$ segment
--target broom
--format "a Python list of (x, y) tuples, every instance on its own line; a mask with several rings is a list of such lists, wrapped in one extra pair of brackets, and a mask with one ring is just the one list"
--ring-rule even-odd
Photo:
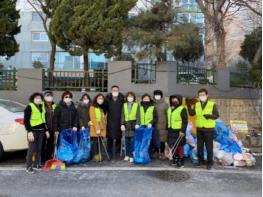
[(46, 161), (44, 167), (44, 171), (59, 170), (60, 170), (64, 171), (66, 168), (65, 163), (62, 162), (56, 159), (56, 148), (58, 137), (59, 136), (55, 134), (55, 138), (54, 143), (55, 146), (53, 159)]

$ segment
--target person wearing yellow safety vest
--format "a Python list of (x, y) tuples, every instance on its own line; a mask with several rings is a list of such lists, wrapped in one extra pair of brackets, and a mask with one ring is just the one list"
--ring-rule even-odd
[[(43, 95), (40, 93), (35, 93), (30, 96), (29, 100), (29, 104), (27, 106), (24, 111), (24, 124), (27, 131), (28, 147), (28, 149), (26, 159), (26, 172), (30, 174), (31, 174), (35, 173), (35, 169), (37, 170), (41, 169), (40, 158), (41, 154), (42, 142), (45, 134), (48, 139), (50, 136), (46, 124), (45, 113), (46, 115), (45, 109), (43, 103)], [(34, 156), (34, 163), (33, 161), (33, 154)]]
[(219, 117), (219, 114), (216, 106), (214, 102), (209, 100), (208, 97), (208, 91), (205, 89), (200, 89), (198, 92), (199, 101), (195, 104), (194, 108), (192, 108), (191, 103), (189, 99), (187, 99), (187, 105), (188, 111), (191, 116), (196, 116), (195, 125), (197, 129), (197, 146), (198, 162), (198, 166), (202, 166), (205, 165), (204, 156), (204, 145), (206, 146), (207, 154), (207, 159), (206, 166), (209, 171), (212, 167), (213, 163), (213, 142), (214, 130), (216, 123), (216, 119), (220, 118)]
[[(184, 146), (186, 142), (185, 135), (188, 122), (188, 117), (187, 112), (183, 105), (182, 104), (182, 96), (180, 95), (173, 95), (169, 97), (170, 105), (170, 106), (167, 111), (167, 118), (168, 138), (168, 144), (171, 149), (173, 147), (177, 149), (173, 150), (172, 151), (172, 156), (173, 160), (172, 161), (172, 165), (174, 165), (178, 167), (184, 167)], [(174, 147), (174, 146), (177, 141), (178, 145), (177, 147), (177, 145)]]
[[(158, 121), (158, 114), (154, 105), (154, 103), (150, 95), (146, 94), (145, 93), (142, 97), (142, 99), (140, 107), (140, 126), (144, 127), (153, 128), (152, 136), (156, 135), (155, 134), (154, 132), (155, 132), (156, 125)], [(149, 151), (151, 157), (152, 157), (155, 151), (153, 145), (157, 143), (153, 141), (156, 138), (152, 138), (152, 139)]]
[(135, 128), (139, 128), (139, 118), (140, 113), (138, 103), (136, 103), (136, 97), (134, 93), (132, 92), (128, 92), (125, 97), (126, 102), (124, 103), (122, 111), (121, 122), (121, 126), (122, 136), (125, 137), (125, 156), (124, 161), (128, 161), (131, 163), (133, 163), (133, 159), (134, 133)]
[(43, 103), (45, 108), (46, 116), (46, 124), (51, 137), (47, 138), (44, 136), (42, 144), (41, 163), (43, 164), (46, 163), (44, 162), (53, 158), (54, 148), (54, 134), (55, 136), (53, 125), (53, 118), (56, 105), (53, 101), (53, 93), (51, 90), (47, 89), (48, 90), (43, 91), (44, 101)]
[(91, 106), (90, 105), (89, 113), (91, 124), (90, 129), (90, 133), (92, 144), (92, 160), (97, 162), (102, 160), (103, 159), (101, 153), (100, 155), (100, 150), (103, 150), (101, 146), (103, 144), (99, 143), (99, 137), (105, 138), (106, 137), (107, 121), (106, 113), (105, 98), (103, 94), (100, 94), (96, 95)]

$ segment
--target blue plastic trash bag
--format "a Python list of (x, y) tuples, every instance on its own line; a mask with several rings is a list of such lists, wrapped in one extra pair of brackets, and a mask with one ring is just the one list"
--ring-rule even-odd
[(221, 146), (220, 149), (221, 150), (235, 154), (236, 153), (240, 153), (242, 152), (241, 148), (235, 140), (234, 142), (235, 137), (231, 130), (227, 127), (226, 127), (222, 121), (217, 121), (214, 133), (214, 137), (215, 141), (219, 142)]
[(77, 132), (78, 140), (78, 150), (75, 156), (74, 155), (73, 163), (82, 163), (86, 162), (90, 159), (91, 145), (90, 134), (89, 129), (84, 129), (86, 130), (81, 130)]
[(153, 128), (147, 128), (141, 127), (137, 129), (135, 129), (134, 144), (134, 163), (139, 164), (147, 164), (152, 161), (151, 160), (149, 154), (149, 149), (152, 137)]
[(66, 129), (62, 131), (59, 136), (59, 142), (57, 146), (57, 156), (56, 154), (57, 159), (68, 164), (72, 164), (75, 156), (78, 150), (78, 146), (77, 133), (72, 131), (72, 129)]

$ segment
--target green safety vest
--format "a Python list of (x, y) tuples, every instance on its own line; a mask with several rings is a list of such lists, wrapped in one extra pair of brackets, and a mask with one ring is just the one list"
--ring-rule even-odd
[(175, 129), (181, 129), (182, 127), (182, 120), (181, 113), (184, 108), (183, 106), (178, 106), (180, 107), (177, 107), (173, 112), (171, 107), (169, 107), (167, 111), (168, 123), (168, 128)]
[(97, 122), (101, 122), (102, 118), (102, 113), (100, 109), (101, 108), (95, 107), (95, 113)]
[(208, 101), (204, 109), (202, 109), (201, 102), (197, 102), (195, 106), (195, 111), (196, 115), (195, 126), (198, 128), (214, 128), (216, 124), (216, 121), (211, 119), (207, 119), (202, 115), (212, 115), (214, 104), (214, 102), (210, 101)]
[(31, 111), (30, 121), (30, 125), (33, 127), (39, 125), (40, 125), (46, 122), (45, 117), (45, 112), (46, 114), (45, 108), (42, 102), (42, 112), (40, 112), (40, 111), (34, 103), (29, 103), (30, 108), (31, 106), (32, 113)]
[(131, 121), (132, 121), (136, 120), (136, 116), (138, 107), (138, 104), (137, 103), (133, 103), (132, 106), (132, 110), (131, 108), (130, 114), (128, 108), (128, 103), (124, 103), (124, 112), (125, 120), (126, 122)]
[(149, 108), (145, 111), (147, 112), (145, 112), (143, 107), (141, 105), (140, 108), (140, 117), (141, 125), (146, 125), (150, 124), (153, 119), (153, 116), (154, 106), (148, 107)]

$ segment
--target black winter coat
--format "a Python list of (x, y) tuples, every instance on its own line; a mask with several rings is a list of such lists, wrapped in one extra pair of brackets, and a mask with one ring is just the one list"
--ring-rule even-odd
[(119, 93), (119, 94), (116, 101), (113, 100), (112, 95), (111, 93), (107, 95), (105, 101), (106, 99), (107, 113), (107, 137), (115, 139), (117, 139), (121, 138), (122, 134), (120, 127), (121, 127), (121, 120), (122, 110), (124, 102), (124, 98), (123, 94)]
[(78, 127), (79, 126), (79, 122), (78, 113), (73, 102), (72, 103), (70, 106), (67, 106), (66, 103), (62, 102), (60, 102), (58, 106), (56, 108), (54, 114), (53, 121), (54, 131), (58, 131), (61, 132), (62, 130), (74, 127)]

